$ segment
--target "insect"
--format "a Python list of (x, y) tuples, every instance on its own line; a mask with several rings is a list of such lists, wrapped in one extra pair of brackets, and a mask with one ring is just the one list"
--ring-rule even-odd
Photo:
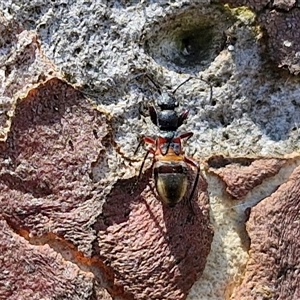
[[(200, 174), (200, 167), (198, 163), (192, 159), (184, 155), (182, 144), (183, 140), (187, 140), (192, 137), (193, 133), (191, 132), (184, 133), (179, 135), (177, 131), (182, 124), (187, 119), (189, 111), (185, 110), (179, 116), (175, 110), (179, 105), (173, 95), (179, 87), (192, 78), (189, 78), (178, 86), (172, 93), (162, 92), (161, 97), (157, 100), (158, 110), (152, 105), (149, 106), (149, 113), (152, 123), (159, 128), (161, 135), (155, 138), (145, 136), (141, 140), (135, 152), (136, 153), (142, 143), (150, 145), (145, 155), (139, 172), (138, 181), (140, 179), (145, 162), (149, 154), (153, 154), (153, 162), (152, 167), (155, 186), (158, 194), (164, 204), (173, 207), (183, 199), (187, 192), (188, 188), (188, 164), (196, 169), (196, 174), (188, 200), (189, 205), (196, 189)], [(157, 85), (148, 77), (153, 83), (159, 89)]]
[(188, 164), (196, 168), (197, 172), (189, 199), (189, 203), (192, 198), (196, 188), (200, 173), (200, 167), (198, 163), (184, 155), (182, 148), (182, 139), (188, 139), (194, 134), (191, 132), (187, 132), (171, 139), (164, 137), (158, 137), (155, 139), (148, 137), (143, 138), (144, 143), (152, 145), (151, 149), (148, 149), (140, 169), (139, 178), (141, 177), (143, 166), (149, 154), (153, 154), (153, 163), (152, 167), (156, 190), (163, 203), (171, 207), (173, 207), (183, 199), (187, 191), (188, 185)]

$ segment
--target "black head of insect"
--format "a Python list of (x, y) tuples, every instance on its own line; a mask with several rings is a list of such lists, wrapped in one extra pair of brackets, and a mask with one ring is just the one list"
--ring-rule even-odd
[(183, 123), (187, 118), (188, 114), (188, 110), (186, 110), (179, 115), (175, 110), (179, 105), (174, 95), (176, 90), (192, 78), (189, 78), (179, 85), (175, 90), (171, 92), (167, 91), (161, 91), (160, 87), (147, 75), (150, 80), (155, 86), (160, 93), (160, 97), (156, 100), (157, 108), (153, 105), (149, 105), (149, 113), (152, 123), (158, 127), (161, 131), (170, 132), (176, 132), (177, 130)]

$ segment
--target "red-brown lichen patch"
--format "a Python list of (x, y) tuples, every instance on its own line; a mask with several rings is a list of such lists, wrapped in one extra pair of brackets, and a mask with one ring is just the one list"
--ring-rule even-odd
[(207, 185), (203, 177), (199, 182), (198, 197), (192, 201), (193, 209), (183, 200), (173, 208), (165, 207), (158, 199), (150, 179), (149, 170), (134, 191), (132, 188), (134, 181), (118, 181), (103, 207), (101, 218), (95, 228), (98, 232), (98, 241), (95, 247), (95, 255), (99, 257), (115, 271), (115, 285), (123, 286), (125, 291), (131, 295), (131, 299), (172, 299), (176, 300), (185, 299), (190, 288), (203, 272), (210, 249), (213, 233), (209, 222)]
[(5, 221), (1, 218), (0, 223), (0, 276), (1, 280), (0, 289), (0, 299), (76, 299), (80, 300), (85, 299), (89, 299), (92, 293), (94, 277), (92, 273), (82, 271), (75, 265), (64, 260), (62, 256), (56, 252), (47, 245), (39, 246), (30, 245), (26, 240), (11, 230)]
[(220, 177), (220, 178), (226, 185), (226, 191), (235, 199), (239, 200), (244, 198), (247, 194), (251, 190), (262, 183), (266, 179), (271, 177), (277, 174), (286, 162), (286, 160), (280, 159), (262, 159), (240, 158), (225, 158), (222, 156), (217, 156), (210, 158), (207, 162), (209, 172), (210, 172)]
[[(95, 187), (90, 178), (91, 166), (92, 162), (97, 159), (99, 151), (103, 148), (100, 140), (107, 134), (106, 117), (93, 107), (91, 103), (72, 87), (59, 79), (54, 78), (31, 90), (25, 98), (18, 101), (10, 131), (6, 143), (1, 143), (0, 160), (1, 171), (0, 176), (0, 196), (1, 214), (5, 215), (6, 219), (13, 221), (16, 226), (30, 231), (32, 236), (39, 236), (51, 232), (64, 237), (74, 243), (83, 253), (88, 254), (91, 248), (91, 243), (96, 236), (91, 227), (102, 206), (101, 196), (102, 190)], [(94, 129), (98, 134), (98, 138), (95, 138)]]
[(251, 242), (251, 247), (249, 252), (250, 258), (246, 267), (245, 276), (241, 285), (236, 290), (231, 299), (243, 300), (260, 299), (300, 299), (300, 227), (299, 223), (300, 207), (300, 166), (292, 174), (287, 182), (283, 184), (269, 197), (262, 201), (252, 209), (249, 221), (247, 222), (246, 226)]

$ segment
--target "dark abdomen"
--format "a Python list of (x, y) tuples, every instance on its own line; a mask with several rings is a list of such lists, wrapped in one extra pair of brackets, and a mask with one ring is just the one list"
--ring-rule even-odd
[(188, 182), (187, 177), (187, 168), (186, 164), (182, 161), (168, 162), (161, 162), (159, 161), (155, 163), (153, 169), (156, 189), (163, 203), (169, 206), (174, 206), (183, 199), (184, 195), (186, 194)]

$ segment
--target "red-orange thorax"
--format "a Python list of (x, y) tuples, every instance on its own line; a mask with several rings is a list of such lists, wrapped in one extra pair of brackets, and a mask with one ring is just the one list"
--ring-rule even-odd
[(156, 139), (156, 148), (155, 155), (154, 157), (155, 161), (182, 161), (183, 159), (183, 154), (181, 144), (181, 139), (179, 138), (175, 138), (170, 141), (166, 138), (160, 137)]

